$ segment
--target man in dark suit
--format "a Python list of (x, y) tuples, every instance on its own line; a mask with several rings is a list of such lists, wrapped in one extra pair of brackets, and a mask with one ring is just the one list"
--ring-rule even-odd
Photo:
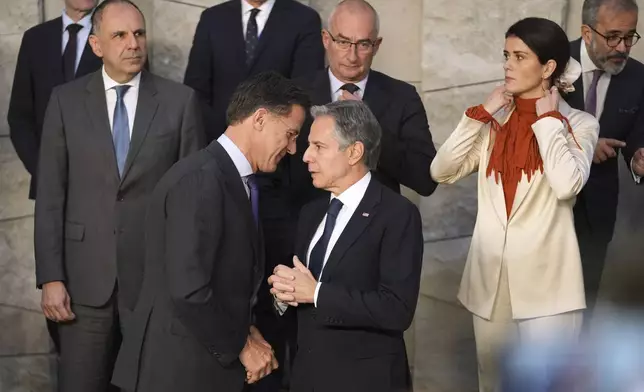
[[(36, 199), (36, 172), (42, 128), (45, 111), (52, 90), (55, 86), (100, 69), (101, 61), (92, 51), (87, 41), (91, 28), (91, 13), (98, 0), (66, 0), (62, 16), (38, 25), (25, 32), (19, 51), (7, 118), (10, 129), (10, 136), (14, 147), (24, 166), (31, 176), (29, 199)], [(47, 326), (56, 351), (59, 351), (59, 341), (56, 323), (47, 320)]]
[(315, 187), (331, 193), (330, 197), (316, 200), (306, 205), (300, 215), (294, 268), (280, 265), (269, 279), (276, 300), (297, 307), (298, 325), (298, 348), (290, 387), (292, 392), (379, 391), (409, 391), (409, 377), (403, 333), (410, 325), (414, 316), (419, 290), (423, 250), (422, 226), (419, 211), (410, 201), (382, 184), (370, 171), (376, 168), (381, 140), (381, 131), (377, 120), (364, 103), (352, 100), (313, 107), (312, 112), (315, 119), (308, 137), (309, 146), (303, 155)]
[(127, 331), (114, 375), (114, 383), (127, 391), (154, 392), (174, 391), (209, 392), (240, 392), (245, 380), (252, 384), (278, 366), (270, 347), (253, 325), (255, 301), (263, 276), (263, 242), (258, 213), (258, 188), (255, 176), (256, 171), (270, 172), (275, 170), (280, 159), (295, 152), (295, 142), (309, 105), (307, 96), (294, 83), (274, 72), (259, 73), (238, 86), (226, 114), (230, 124), (226, 132), (204, 150), (176, 164), (160, 182), (152, 197), (147, 222), (147, 258), (144, 283), (139, 302)]
[(231, 96), (237, 85), (251, 75), (264, 71), (275, 71), (289, 78), (297, 77), (324, 67), (324, 51), (320, 40), (321, 20), (316, 11), (294, 0), (232, 0), (212, 7), (204, 11), (197, 26), (185, 76), (184, 83), (197, 91), (203, 104), (208, 141), (216, 139), (226, 128), (226, 110)]
[(644, 174), (644, 150), (640, 149), (644, 144), (644, 64), (629, 58), (630, 49), (640, 38), (636, 31), (639, 8), (634, 0), (586, 0), (583, 5), (582, 38), (571, 43), (572, 56), (582, 64), (582, 75), (574, 84), (575, 90), (565, 98), (573, 108), (586, 111), (596, 116), (600, 122), (600, 133), (588, 182), (578, 197), (574, 210), (576, 228), (581, 254), (586, 294), (587, 309), (591, 313), (596, 301), (608, 246), (613, 236), (617, 211), (619, 185), (618, 176), (618, 152), (619, 148), (636, 181)]
[(29, 199), (35, 199), (37, 179), (36, 173), (39, 149), (45, 111), (52, 89), (56, 86), (98, 70), (103, 62), (92, 51), (87, 39), (91, 30), (91, 13), (99, 0), (65, 0), (65, 9), (62, 16), (36, 26), (26, 31), (23, 37), (18, 57), (7, 119), (10, 127), (10, 135), (16, 152), (31, 176), (31, 184), (29, 192)]
[[(435, 151), (424, 107), (419, 95), (413, 86), (371, 69), (371, 64), (381, 44), (378, 15), (370, 4), (362, 0), (347, 0), (337, 5), (330, 15), (329, 24), (323, 34), (323, 42), (329, 63), (329, 68), (295, 80), (310, 94), (314, 104), (320, 105), (335, 101), (348, 99), (363, 100), (377, 118), (382, 128), (382, 152), (373, 173), (380, 183), (399, 193), (401, 184), (424, 196), (432, 194), (437, 185), (428, 174)], [(298, 140), (298, 153), (282, 161), (277, 171), (263, 182), (260, 212), (267, 240), (267, 272), (271, 272), (276, 265), (290, 259), (294, 249), (293, 239), (301, 206), (326, 192), (313, 186), (306, 166), (302, 161), (302, 155), (307, 146), (307, 138), (311, 123), (310, 117), (302, 128), (302, 136)], [(290, 355), (294, 351), (295, 323), (288, 314), (280, 320), (269, 310), (270, 298), (261, 297), (264, 304), (260, 324), (269, 342), (279, 350), (290, 336)]]
[(95, 54), (103, 59), (103, 69), (54, 89), (46, 112), (39, 160), (38, 195), (35, 214), (36, 283), (42, 288), (42, 307), (46, 318), (59, 323), (61, 350), (59, 368), (60, 390), (67, 392), (104, 391), (108, 388), (122, 325), (127, 324), (129, 314), (136, 303), (142, 279), (144, 254), (144, 219), (148, 198), (157, 182), (177, 160), (204, 146), (196, 94), (186, 86), (141, 71), (147, 57), (144, 18), (136, 6), (128, 0), (104, 0), (93, 14), (93, 32), (89, 39)]

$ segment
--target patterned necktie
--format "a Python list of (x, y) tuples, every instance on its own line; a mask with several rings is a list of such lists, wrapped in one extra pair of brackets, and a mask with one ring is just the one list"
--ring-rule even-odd
[(256, 176), (252, 174), (246, 177), (246, 181), (249, 188), (251, 206), (252, 208), (252, 212), (257, 228), (259, 225), (259, 189)]
[(256, 17), (260, 10), (255, 7), (251, 12), (249, 20), (247, 24), (247, 28), (245, 40), (246, 48), (246, 63), (249, 67), (253, 60), (258, 43), (258, 27)]
[(63, 66), (64, 78), (65, 82), (69, 82), (75, 78), (76, 69), (77, 43), (77, 36), (78, 32), (83, 26), (76, 24), (69, 24), (66, 29), (68, 33), (68, 40), (67, 44), (63, 53)]
[(360, 88), (356, 85), (352, 83), (346, 83), (339, 89), (347, 91), (352, 94), (353, 94), (359, 90)]
[(120, 85), (114, 87), (117, 95), (117, 99), (113, 119), (113, 139), (117, 162), (119, 176), (122, 177), (130, 143), (130, 137), (129, 120), (127, 110), (123, 100), (124, 96), (130, 87), (129, 85)]
[(326, 220), (322, 236), (320, 238), (312, 250), (311, 253), (308, 267), (317, 281), (322, 271), (324, 263), (324, 259), (332, 232), (333, 232), (338, 214), (343, 206), (343, 204), (338, 198), (333, 198), (331, 201), (327, 210)]
[(585, 111), (595, 116), (597, 107), (597, 88), (598, 82), (600, 78), (604, 71), (597, 69), (593, 71), (593, 78), (590, 86), (588, 91), (585, 103)]

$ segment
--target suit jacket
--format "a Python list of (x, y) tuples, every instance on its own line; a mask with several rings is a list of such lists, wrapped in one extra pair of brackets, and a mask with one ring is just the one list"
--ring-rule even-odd
[[(7, 118), (9, 124), (11, 140), (18, 155), (27, 170), (32, 175), (29, 195), (30, 199), (35, 199), (37, 179), (36, 172), (40, 142), (45, 112), (52, 90), (56, 86), (64, 83), (64, 79), (61, 46), (63, 29), (62, 16), (33, 27), (26, 31), (23, 37), (18, 56)], [(76, 76), (80, 77), (97, 70), (103, 65), (101, 59), (95, 56), (87, 42), (77, 69)]]
[[(644, 146), (644, 64), (631, 58), (627, 63), (624, 69), (620, 74), (611, 76), (603, 110), (599, 119), (600, 127), (600, 137), (617, 139), (626, 142), (626, 147), (620, 150), (630, 171), (630, 162), (637, 148)], [(618, 162), (617, 158), (610, 158), (601, 164), (592, 164), (589, 181), (580, 194), (574, 212), (586, 218), (577, 220), (588, 224), (591, 232), (599, 240), (608, 242), (612, 239), (616, 219), (619, 189)], [(575, 109), (584, 110), (584, 94), (583, 81), (581, 77), (574, 83), (575, 91), (564, 98)], [(582, 39), (571, 42), (571, 49), (572, 57), (579, 61)]]
[[(322, 392), (353, 391), (388, 392), (409, 390), (405, 347), (403, 333), (410, 325), (414, 316), (419, 290), (423, 251), (423, 243), (421, 219), (417, 207), (405, 198), (384, 186), (373, 176), (364, 197), (333, 248), (322, 273), (317, 305), (300, 305), (296, 309), (298, 316), (298, 350), (295, 360), (291, 385), (292, 392), (317, 391)], [(322, 198), (304, 206), (299, 220), (296, 252), (300, 260), (306, 260), (308, 248), (316, 230), (325, 215), (329, 202), (328, 198)]]
[(144, 285), (137, 307), (125, 330), (124, 340), (117, 362), (113, 382), (127, 391), (223, 391), (241, 391), (245, 378), (245, 371), (238, 358), (249, 333), (252, 309), (263, 274), (263, 257), (261, 237), (252, 215), (250, 203), (234, 163), (218, 142), (214, 141), (207, 148), (176, 164), (160, 182), (152, 197), (148, 215), (146, 240), (148, 249)]
[(140, 82), (139, 93), (129, 152), (124, 169), (123, 179), (119, 178), (108, 115), (104, 85), (101, 70), (54, 89), (45, 117), (39, 163), (38, 194), (35, 210), (35, 240), (36, 276), (38, 285), (53, 281), (64, 281), (73, 302), (90, 306), (101, 306), (111, 298), (118, 277), (119, 303), (129, 309), (133, 309), (141, 283), (144, 257), (144, 217), (149, 196), (159, 179), (179, 159), (199, 149), (204, 143), (196, 94), (187, 87), (143, 71)]
[[(542, 317), (585, 308), (584, 290), (579, 250), (574, 226), (573, 209), (575, 197), (581, 190), (588, 178), (599, 130), (598, 121), (589, 114), (571, 108), (562, 100), (558, 110), (568, 119), (574, 134), (569, 133), (562, 122), (551, 117), (541, 119), (532, 125), (543, 161), (543, 173), (537, 171), (529, 182), (525, 174), (518, 185), (509, 219), (506, 210), (503, 186), (486, 174), (493, 143), (489, 124), (483, 124), (464, 115), (456, 129), (440, 148), (431, 167), (431, 174), (438, 182), (450, 184), (478, 171), (478, 215), (458, 297), (468, 310), (480, 317), (490, 319), (503, 263), (507, 265), (512, 311), (515, 319)], [(500, 123), (504, 123), (510, 116), (511, 110), (499, 113)]]
[(321, 38), (321, 20), (316, 11), (294, 0), (277, 0), (272, 9), (267, 22), (260, 36), (255, 58), (250, 66), (246, 66), (245, 40), (243, 33), (241, 0), (232, 0), (207, 9), (202, 14), (196, 30), (185, 75), (184, 83), (196, 90), (205, 106), (204, 111), (209, 141), (215, 139), (224, 132), (227, 126), (226, 111), (231, 97), (238, 84), (252, 75), (265, 71), (276, 71), (288, 78), (297, 77), (324, 67), (324, 50)]

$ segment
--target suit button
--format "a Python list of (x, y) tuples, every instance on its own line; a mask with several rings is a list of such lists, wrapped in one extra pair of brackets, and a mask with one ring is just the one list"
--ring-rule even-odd
[(121, 202), (122, 201), (124, 200), (123, 194), (120, 192), (118, 192), (117, 195), (117, 201)]

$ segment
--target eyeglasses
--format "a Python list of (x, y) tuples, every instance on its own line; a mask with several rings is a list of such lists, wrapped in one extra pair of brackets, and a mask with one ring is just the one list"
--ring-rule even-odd
[(636, 44), (641, 37), (637, 32), (625, 36), (611, 35), (607, 36), (601, 33), (592, 27), (588, 26), (590, 29), (600, 36), (605, 39), (607, 44), (610, 48), (614, 48), (618, 46), (623, 40), (625, 46), (629, 48)]
[(299, 134), (299, 130), (298, 130), (293, 127), (292, 127), (284, 121), (278, 116), (274, 116), (274, 118), (275, 118), (280, 122), (287, 128), (286, 133), (290, 142), (296, 141), (297, 138)]
[(378, 41), (372, 41), (368, 39), (364, 39), (357, 42), (353, 42), (342, 38), (337, 39), (327, 30), (324, 31), (330, 36), (333, 41), (338, 47), (339, 49), (344, 50), (348, 50), (355, 45), (358, 51), (365, 53), (372, 51), (376, 45)]

